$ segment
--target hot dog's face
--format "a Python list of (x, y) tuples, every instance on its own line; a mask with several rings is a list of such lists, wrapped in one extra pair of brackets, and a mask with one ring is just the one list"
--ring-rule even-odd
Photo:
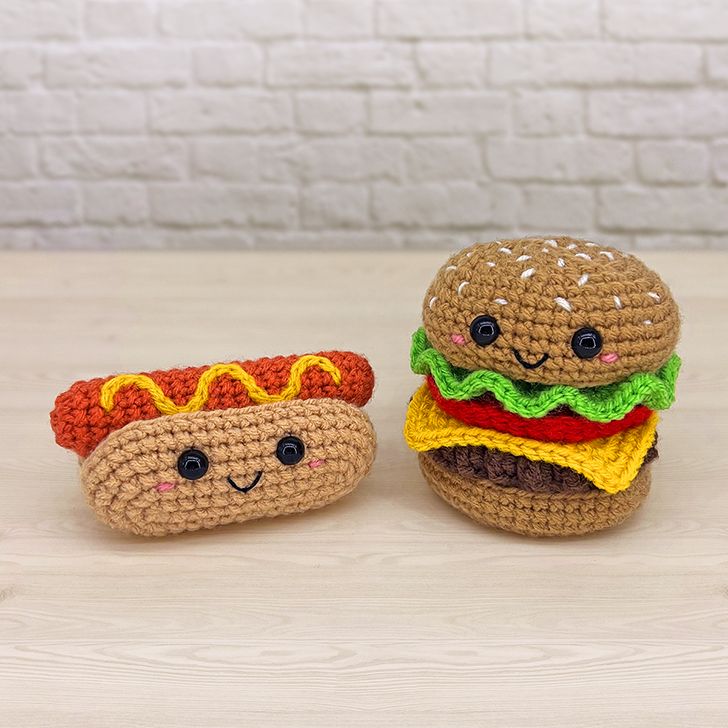
[(429, 342), (455, 366), (466, 370), (494, 370), (509, 378), (541, 384), (567, 384), (579, 387), (594, 387), (619, 381), (634, 373), (656, 371), (671, 357), (679, 334), (679, 312), (667, 286), (637, 258), (597, 244), (564, 236), (553, 239), (534, 238), (473, 245), (449, 258), (430, 286), (423, 303), (423, 323)]
[(350, 492), (368, 471), (374, 459), (375, 436), (368, 418), (356, 407), (339, 400), (300, 400), (236, 409), (193, 412), (134, 422), (110, 434), (83, 463), (81, 477), (89, 502), (103, 521), (120, 530), (141, 535), (164, 535), (264, 517), (288, 514), (323, 506)]

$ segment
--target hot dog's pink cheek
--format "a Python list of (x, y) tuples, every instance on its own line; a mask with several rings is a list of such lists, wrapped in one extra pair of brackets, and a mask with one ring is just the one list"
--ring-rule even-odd
[(603, 354), (599, 357), (600, 361), (606, 364), (610, 364), (614, 363), (619, 360), (619, 355), (615, 352), (609, 352)]
[(159, 492), (166, 492), (176, 487), (176, 483), (168, 482), (163, 482), (155, 485), (155, 490)]
[(466, 341), (464, 336), (460, 334), (451, 334), (451, 340), (454, 344), (459, 345), (465, 345)]

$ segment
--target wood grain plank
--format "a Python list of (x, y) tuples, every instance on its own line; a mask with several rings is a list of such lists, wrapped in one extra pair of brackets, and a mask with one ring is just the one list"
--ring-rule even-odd
[[(482, 528), (445, 505), (428, 489), (400, 435), (407, 399), (419, 382), (408, 370), (409, 335), (418, 323), (422, 295), (443, 254), (398, 252), (349, 254), (181, 253), (0, 253), (0, 440), (3, 444), (0, 502), (0, 726), (239, 726), (243, 721), (263, 726), (536, 726), (715, 727), (728, 725), (728, 419), (727, 254), (644, 254), (672, 286), (685, 315), (680, 352), (685, 358), (677, 405), (663, 417), (653, 493), (639, 513), (617, 530), (574, 540), (535, 541)], [(367, 353), (378, 375), (377, 389), (368, 409), (381, 442), (374, 471), (355, 493), (319, 512), (159, 540), (137, 539), (114, 533), (95, 521), (79, 491), (75, 458), (55, 446), (46, 418), (56, 394), (76, 379), (107, 373), (335, 347)]]

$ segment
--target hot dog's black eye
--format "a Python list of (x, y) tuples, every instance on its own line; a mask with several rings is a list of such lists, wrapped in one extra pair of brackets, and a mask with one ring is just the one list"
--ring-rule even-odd
[(303, 459), (305, 452), (305, 448), (304, 444), (298, 437), (292, 436), (286, 436), (277, 443), (276, 455), (280, 462), (285, 465), (295, 465)]
[(598, 331), (592, 328), (585, 327), (576, 331), (573, 336), (571, 342), (571, 346), (576, 355), (582, 359), (589, 359), (598, 355), (602, 349), (602, 338)]
[(182, 477), (188, 480), (196, 480), (204, 476), (208, 470), (209, 466), (209, 461), (206, 455), (202, 451), (195, 449), (188, 449), (179, 456), (177, 463), (177, 470)]
[(491, 344), (497, 339), (500, 334), (500, 329), (498, 323), (492, 316), (486, 315), (481, 315), (472, 320), (470, 327), (470, 333), (471, 337), (476, 344), (483, 347)]

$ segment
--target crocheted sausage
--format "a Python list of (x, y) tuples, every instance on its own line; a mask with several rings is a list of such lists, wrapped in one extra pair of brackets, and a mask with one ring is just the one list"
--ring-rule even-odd
[[(213, 410), (244, 407), (273, 400), (288, 388), (299, 399), (322, 398), (336, 398), (361, 407), (370, 399), (374, 384), (374, 374), (365, 357), (346, 351), (329, 351), (307, 356), (280, 356), (221, 365), (154, 371), (145, 374), (113, 376), (77, 382), (56, 398), (55, 407), (50, 416), (57, 443), (85, 457), (110, 433), (134, 421), (154, 418), (175, 412), (180, 408)], [(330, 375), (333, 368), (340, 372), (340, 382)], [(197, 393), (198, 397), (191, 408), (189, 403)], [(156, 406), (161, 402), (166, 411)]]

